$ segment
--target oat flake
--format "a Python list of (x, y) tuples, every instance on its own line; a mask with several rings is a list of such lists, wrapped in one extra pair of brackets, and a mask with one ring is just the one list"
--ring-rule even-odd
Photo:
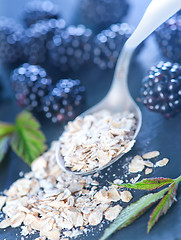
[(146, 168), (145, 171), (145, 175), (147, 175), (151, 173), (152, 173), (153, 169), (152, 171), (152, 168)]
[(156, 162), (155, 166), (158, 167), (162, 167), (166, 165), (168, 165), (166, 164), (170, 161), (169, 160), (168, 158), (164, 158), (161, 160)]
[(104, 214), (106, 219), (110, 221), (113, 221), (120, 213), (122, 209), (123, 208), (119, 205), (116, 205), (116, 206), (108, 208), (105, 212)]
[(141, 156), (145, 159), (151, 159), (156, 157), (160, 155), (160, 152), (158, 151), (151, 151), (153, 152), (149, 152), (142, 155), (144, 156)]
[(130, 191), (122, 191), (121, 194), (121, 200), (124, 202), (129, 202), (133, 197)]
[(120, 154), (128, 152), (133, 146), (135, 141), (133, 139), (136, 123), (136, 119), (132, 113), (113, 113), (103, 110), (92, 115), (87, 115), (83, 118), (78, 116), (74, 121), (68, 123), (64, 132), (60, 138), (60, 152), (64, 159), (66, 167), (71, 168), (72, 171), (77, 171), (86, 172), (98, 168), (102, 167), (108, 163), (116, 156)]

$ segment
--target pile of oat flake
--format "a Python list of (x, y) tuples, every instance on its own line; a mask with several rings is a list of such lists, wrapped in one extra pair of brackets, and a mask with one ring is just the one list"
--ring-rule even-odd
[[(21, 226), (21, 235), (26, 236), (38, 230), (40, 235), (36, 240), (43, 240), (47, 239), (54, 240), (68, 240), (69, 238), (78, 236), (83, 233), (86, 233), (89, 226), (94, 226), (100, 224), (105, 219), (112, 221), (118, 216), (122, 209), (120, 205), (120, 200), (128, 203), (132, 198), (131, 192), (126, 190), (120, 189), (115, 186), (104, 187), (101, 189), (98, 188), (99, 183), (90, 176), (83, 177), (70, 174), (61, 171), (56, 163), (55, 156), (55, 151), (57, 147), (58, 140), (52, 144), (49, 150), (33, 162), (31, 172), (25, 174), (24, 178), (22, 178), (13, 183), (9, 189), (5, 191), (3, 196), (0, 196), (0, 211), (2, 210), (5, 215), (5, 219), (0, 222), (0, 228), (4, 229), (10, 226), (14, 228)], [(135, 173), (143, 171), (145, 166), (150, 168), (167, 165), (168, 159), (159, 160), (154, 166), (149, 160), (143, 160), (143, 158), (148, 159), (159, 155), (159, 152), (155, 151), (142, 156), (135, 156), (129, 164), (129, 171)], [(114, 183), (122, 183), (121, 179), (116, 179)], [(136, 182), (140, 174), (131, 180)]]
[(114, 187), (104, 188), (97, 191), (98, 182), (90, 177), (91, 176), (83, 177), (77, 176), (67, 173), (61, 171), (56, 163), (55, 156), (55, 152), (58, 142), (53, 142), (50, 149), (40, 157), (33, 162), (31, 172), (25, 174), (24, 178), (20, 179), (13, 183), (9, 189), (4, 192), (4, 196), (0, 196), (0, 208), (6, 215), (5, 220), (1, 221), (0, 228), (6, 228), (10, 226), (14, 228), (21, 226), (22, 230), (21, 234), (25, 236), (37, 230), (40, 231), (40, 237), (35, 240), (43, 240), (47, 238), (52, 240), (67, 239), (70, 237), (74, 237), (86, 231), (86, 226), (90, 225), (94, 226), (99, 224), (104, 218), (111, 221), (117, 217), (122, 208), (119, 204), (112, 206), (112, 204), (122, 199), (122, 200), (127, 202), (133, 197), (129, 191), (119, 191)]
[(103, 110), (93, 114), (82, 117), (78, 117), (73, 121), (69, 122), (67, 126), (65, 131), (60, 138), (60, 152), (63, 157), (65, 162), (65, 166), (71, 168), (72, 171), (85, 172), (93, 170), (97, 168), (101, 168), (108, 163), (116, 156), (130, 151), (135, 142), (133, 139), (136, 127), (136, 121), (135, 117), (133, 113), (124, 112), (120, 113), (113, 113), (107, 110)]

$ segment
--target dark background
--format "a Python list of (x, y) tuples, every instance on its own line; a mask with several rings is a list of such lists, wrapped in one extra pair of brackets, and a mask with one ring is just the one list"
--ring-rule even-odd
[[(109, 168), (102, 171), (101, 174), (104, 178), (97, 178), (101, 185), (107, 185), (107, 180), (112, 181), (116, 178), (121, 178), (125, 171), (122, 167), (125, 163), (126, 159), (137, 154), (141, 154), (153, 150), (159, 150), (161, 153), (161, 157), (167, 157), (171, 160), (166, 167), (160, 168), (155, 168), (153, 172), (149, 177), (161, 176), (174, 178), (178, 177), (181, 172), (180, 164), (181, 158), (181, 149), (180, 145), (181, 141), (181, 114), (170, 120), (166, 120), (161, 116), (154, 113), (150, 112), (139, 103), (143, 116), (143, 125), (140, 133), (137, 138), (137, 141), (133, 149), (126, 157), (115, 163)], [(122, 239), (130, 240), (134, 239), (143, 240), (158, 240), (162, 239), (169, 240), (177, 240), (181, 239), (181, 190), (179, 187), (177, 196), (178, 202), (174, 204), (172, 208), (168, 211), (167, 215), (161, 218), (148, 236), (146, 233), (146, 227), (151, 210), (130, 226), (114, 234), (111, 238), (115, 240)], [(141, 80), (151, 66), (156, 64), (163, 59), (155, 42), (154, 36), (150, 36), (145, 42), (145, 46), (141, 53), (132, 63), (130, 67), (129, 82), (130, 91), (134, 99), (140, 98), (140, 90)], [(87, 89), (87, 108), (95, 104), (104, 97), (110, 86), (112, 79), (113, 71), (101, 71), (94, 66), (90, 69), (85, 69), (75, 74), (75, 77), (80, 78)], [(13, 153), (9, 151), (5, 159), (0, 165), (0, 192), (8, 188), (19, 176), (20, 171), (24, 172), (29, 171), (29, 167)], [(0, 74), (5, 85), (6, 94), (4, 94), (4, 100), (0, 102), (0, 121), (6, 121), (13, 122), (16, 115), (21, 109), (17, 105), (13, 97), (10, 86), (9, 74), (9, 70), (5, 65), (0, 65)], [(20, 15), (27, 0), (0, 0), (0, 15), (14, 18), (20, 22)], [(58, 4), (66, 21), (71, 24), (78, 22), (79, 8), (79, 0), (57, 0), (53, 2)], [(150, 1), (146, 0), (142, 1), (138, 0), (129, 0), (130, 6), (129, 12), (124, 21), (136, 26)], [(48, 144), (53, 140), (57, 140), (63, 129), (63, 124), (53, 124), (43, 119), (39, 118), (43, 130), (47, 138)], [(5, 230), (0, 230), (0, 240), (5, 239), (10, 240), (21, 239), (20, 233), (20, 229), (15, 229), (9, 228)], [(81, 235), (76, 239), (93, 239), (98, 240), (108, 223), (106, 222), (103, 227), (97, 226), (87, 235)], [(137, 191), (133, 193), (133, 202), (141, 195)], [(29, 236), (25, 239), (35, 239), (35, 236)]]

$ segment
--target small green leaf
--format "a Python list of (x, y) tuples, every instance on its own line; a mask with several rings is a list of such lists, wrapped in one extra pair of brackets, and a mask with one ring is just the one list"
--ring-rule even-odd
[(9, 137), (5, 137), (1, 140), (0, 141), (0, 163), (2, 161), (5, 155), (8, 150), (9, 144)]
[(11, 135), (13, 132), (15, 127), (11, 124), (0, 122), (0, 140), (1, 140), (5, 137)]
[(131, 204), (123, 210), (120, 214), (115, 220), (105, 231), (103, 235), (100, 239), (100, 240), (104, 240), (108, 238), (110, 236), (117, 230), (119, 230), (127, 226), (133, 222), (139, 217), (153, 204), (163, 197), (165, 193), (170, 189), (168, 187), (156, 193), (151, 193), (146, 195), (142, 197), (136, 202)]
[(150, 178), (148, 179), (143, 179), (143, 180), (138, 182), (134, 184), (129, 183), (123, 184), (114, 184), (120, 187), (121, 188), (126, 188), (124, 187), (132, 189), (147, 190), (155, 190), (169, 184), (174, 182), (174, 180), (169, 178)]
[(45, 142), (45, 137), (41, 131), (39, 130), (40, 126), (40, 125), (36, 119), (35, 119), (31, 113), (25, 111), (21, 113), (17, 116), (15, 126), (15, 130), (12, 136), (11, 141), (11, 145), (12, 149), (16, 152), (16, 154), (26, 161), (29, 165), (30, 164), (46, 149)]
[(176, 183), (172, 183), (169, 190), (167, 194), (163, 197), (155, 208), (150, 216), (150, 219), (148, 223), (147, 232), (149, 233), (151, 229), (161, 216), (167, 212), (168, 210), (176, 200), (176, 193), (178, 185)]

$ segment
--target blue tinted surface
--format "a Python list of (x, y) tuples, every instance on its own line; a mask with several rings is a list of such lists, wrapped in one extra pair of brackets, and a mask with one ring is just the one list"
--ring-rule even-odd
[[(175, 118), (168, 121), (162, 118), (160, 115), (150, 112), (139, 103), (143, 114), (143, 125), (136, 144), (131, 152), (127, 154), (128, 158), (137, 154), (141, 154), (147, 151), (158, 150), (162, 153), (161, 157), (167, 157), (171, 160), (166, 167), (154, 169), (150, 177), (162, 176), (176, 178), (181, 172), (180, 162), (181, 156), (180, 152), (181, 132), (181, 114)], [(158, 240), (162, 239), (169, 240), (177, 240), (181, 239), (181, 192), (179, 187), (177, 197), (178, 201), (168, 212), (166, 217), (162, 217), (159, 222), (153, 229), (149, 235), (146, 234), (146, 224), (149, 218), (149, 211), (132, 225), (114, 234), (110, 239), (117, 240), (123, 239), (128, 240)], [(131, 65), (129, 79), (129, 85), (130, 91), (134, 99), (140, 97), (139, 92), (141, 79), (145, 74), (149, 67), (155, 64), (163, 58), (160, 55), (152, 35), (146, 42), (145, 47), (137, 59)], [(85, 69), (75, 73), (74, 77), (81, 79), (84, 84), (87, 88), (87, 108), (98, 102), (107, 92), (111, 83), (113, 72), (103, 72), (93, 67), (90, 69)], [(8, 188), (19, 176), (20, 171), (29, 171), (29, 167), (13, 153), (9, 152), (4, 160), (0, 165), (0, 192)], [(6, 93), (6, 100), (0, 101), (0, 120), (12, 122), (17, 114), (21, 109), (17, 107), (11, 93), (9, 79), (9, 71), (7, 67), (1, 65), (1, 70), (0, 75), (5, 85)], [(3, 15), (14, 18), (20, 22), (20, 16), (23, 7), (27, 1), (25, 0), (0, 0), (0, 15)], [(55, 2), (59, 5), (63, 15), (68, 23), (78, 22), (79, 16), (79, 2), (75, 0), (56, 0)], [(130, 12), (124, 20), (136, 26), (146, 7), (150, 1), (130, 0)], [(110, 170), (106, 169), (100, 173), (105, 177), (97, 179), (101, 185), (107, 185), (107, 180), (112, 181), (123, 174), (123, 169), (121, 168), (125, 162), (125, 157), (111, 166)], [(54, 125), (40, 118), (39, 118), (49, 143), (53, 140), (58, 138), (63, 129), (63, 124), (58, 124)], [(8, 240), (21, 239), (19, 228), (15, 229), (9, 228), (5, 230), (0, 230), (0, 240), (6, 239)], [(76, 238), (80, 240), (93, 239), (98, 240), (104, 230), (108, 225), (106, 222), (103, 227), (97, 226), (91, 232), (86, 235), (82, 235)], [(140, 196), (138, 192), (133, 192), (133, 202)], [(36, 235), (27, 237), (26, 239), (35, 239)]]

